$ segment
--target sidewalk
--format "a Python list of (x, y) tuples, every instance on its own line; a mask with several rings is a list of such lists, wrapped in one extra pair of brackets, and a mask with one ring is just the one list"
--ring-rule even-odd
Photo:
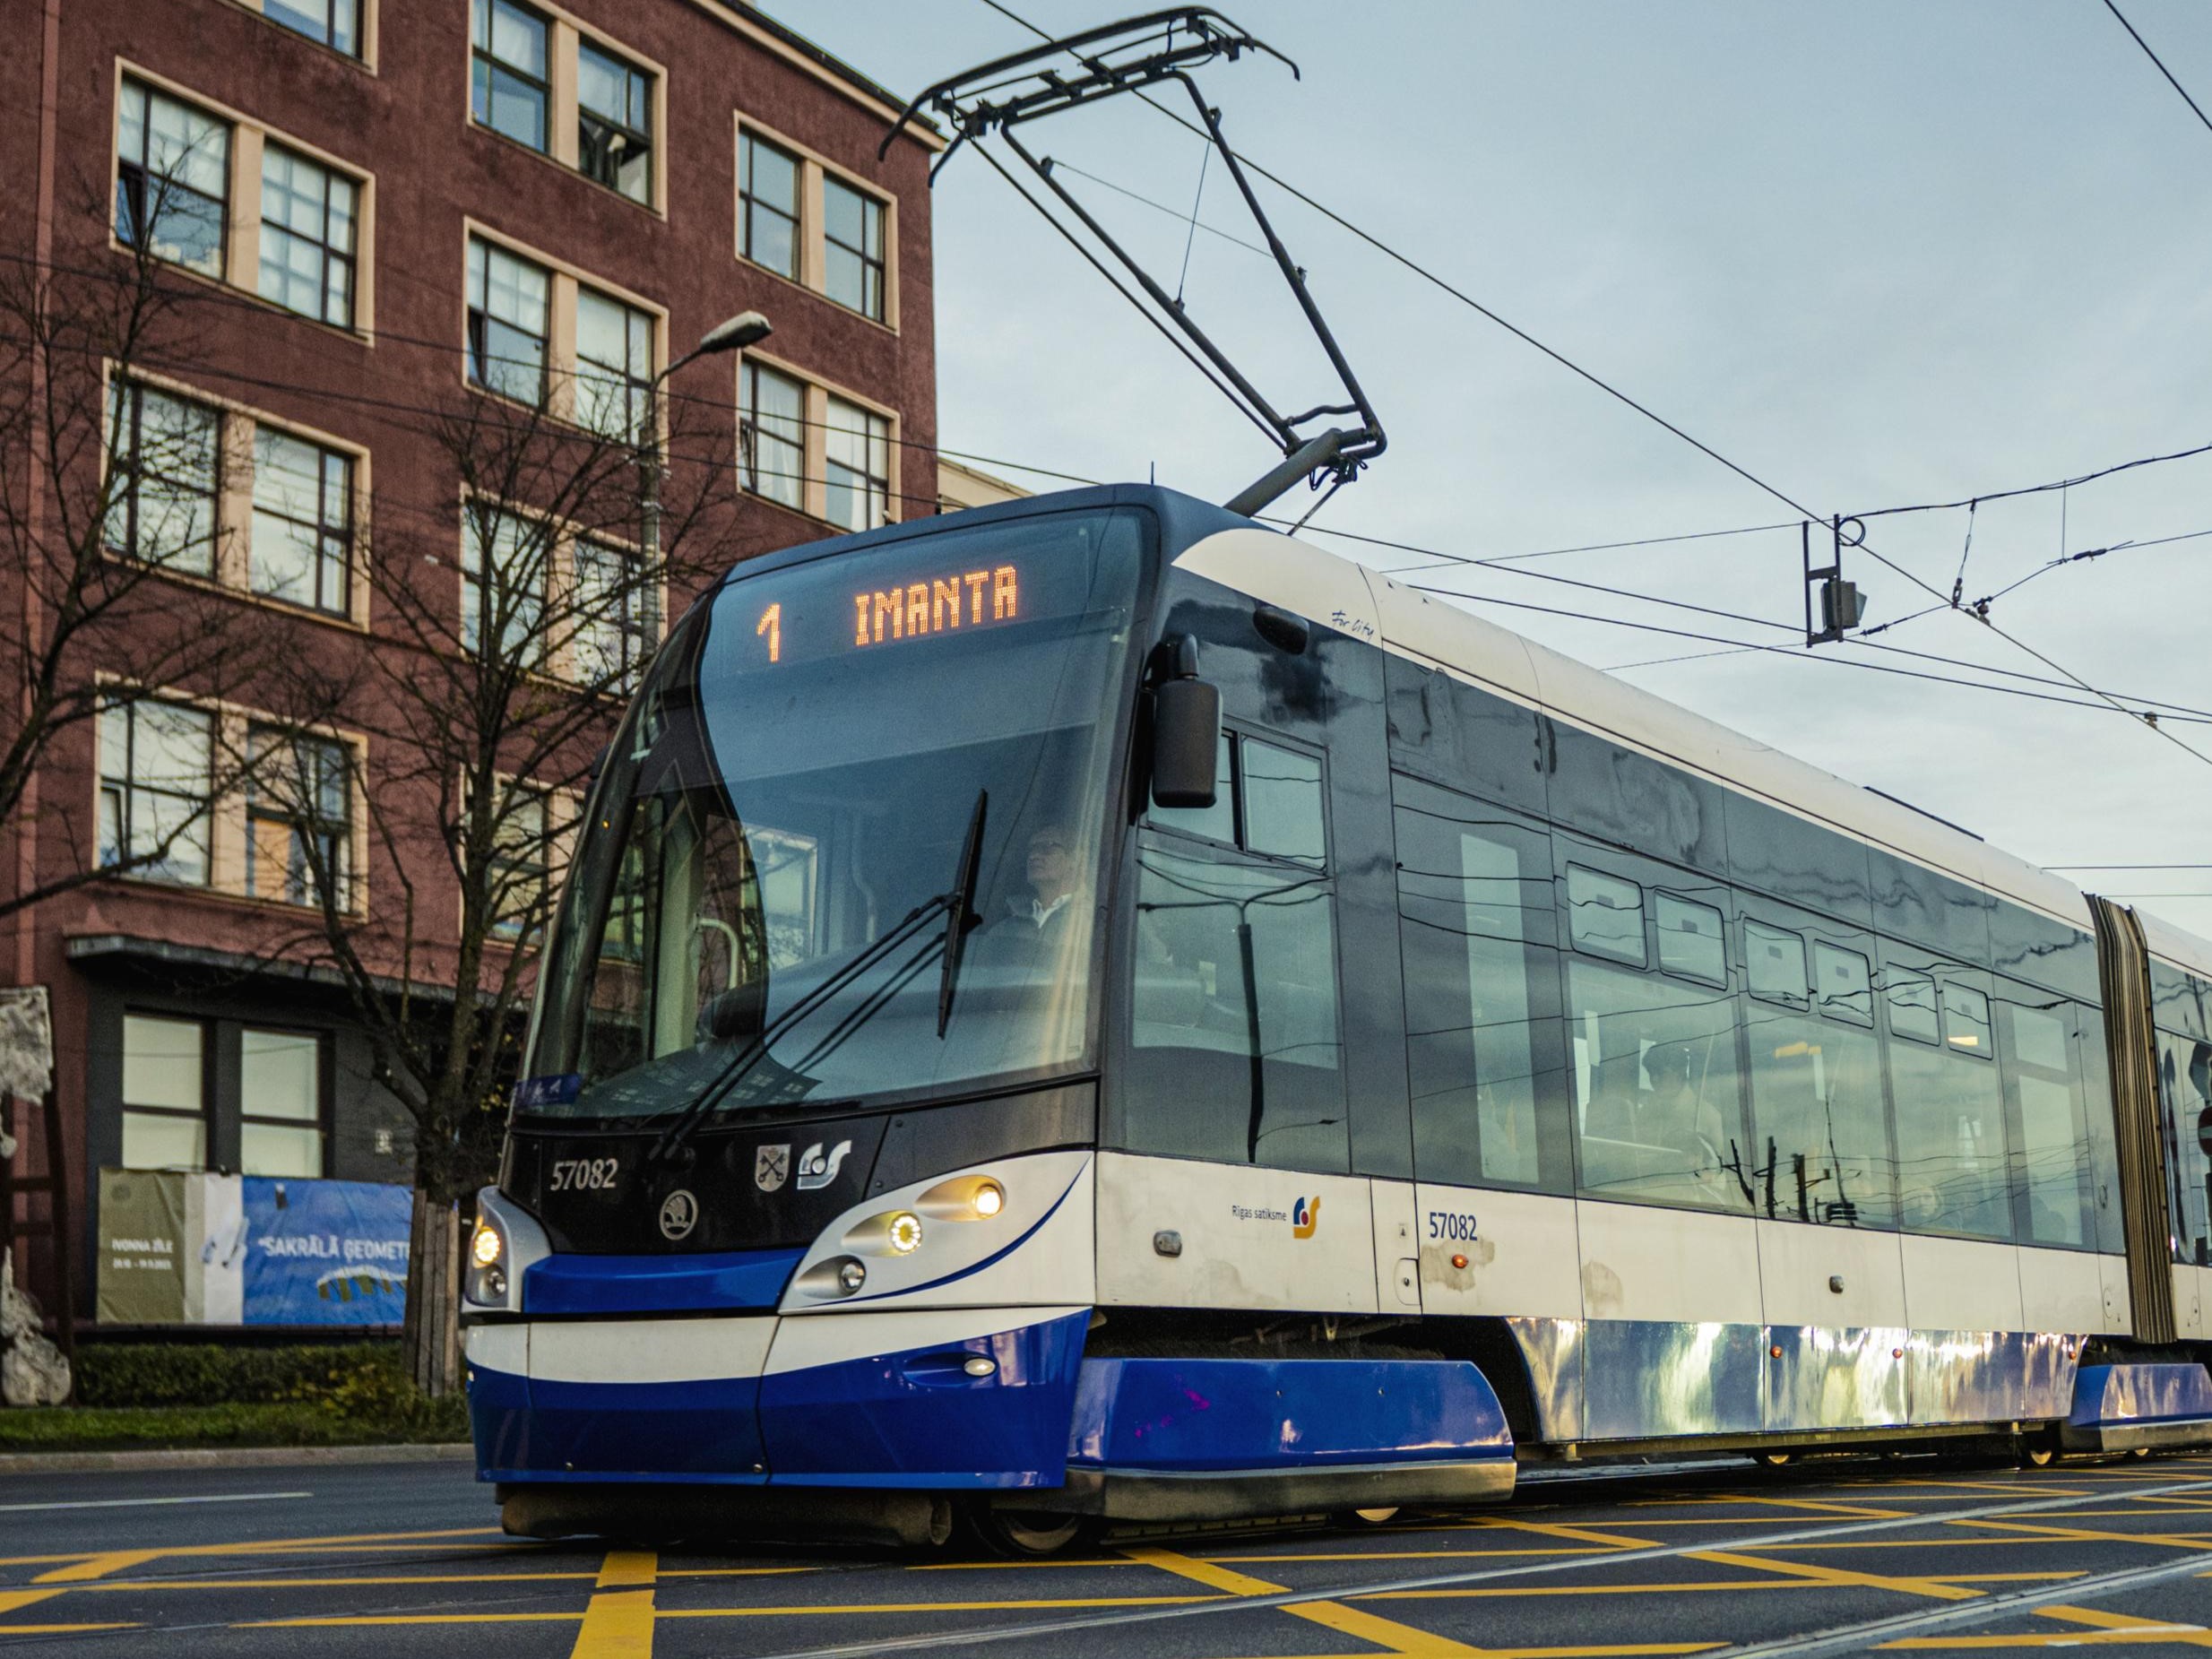
[(257, 1467), (469, 1461), (474, 1447), (463, 1442), (439, 1444), (246, 1447), (193, 1447), (0, 1455), (0, 1478), (21, 1474), (144, 1471), (181, 1468)]

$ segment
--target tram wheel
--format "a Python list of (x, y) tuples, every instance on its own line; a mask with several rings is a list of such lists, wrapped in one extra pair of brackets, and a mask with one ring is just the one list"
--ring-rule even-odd
[(1332, 1524), (1339, 1527), (1354, 1528), (1383, 1525), (1401, 1513), (1399, 1506), (1388, 1506), (1355, 1508), (1334, 1512), (1330, 1517)]
[(2014, 1441), (2015, 1460), (2018, 1466), (2025, 1468), (2045, 1468), (2053, 1464), (2059, 1456), (2059, 1448), (2053, 1439), (2046, 1435), (2038, 1434), (2034, 1436), (2021, 1436)]
[(985, 1546), (996, 1553), (1012, 1559), (1041, 1559), (1060, 1554), (1085, 1541), (1094, 1529), (1089, 1516), (1015, 1511), (979, 1505), (970, 1511), (971, 1525)]
[(1786, 1467), (1792, 1463), (1794, 1454), (1787, 1450), (1771, 1450), (1753, 1453), (1755, 1462), (1765, 1468), (1777, 1470)]

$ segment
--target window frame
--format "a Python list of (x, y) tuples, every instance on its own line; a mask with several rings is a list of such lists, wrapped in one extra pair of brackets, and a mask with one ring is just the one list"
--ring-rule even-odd
[[(310, 874), (298, 877), (305, 884), (295, 890), (289, 843), (282, 893), (263, 891), (256, 880), (260, 842), (257, 829), (262, 824), (283, 825), (293, 839), (306, 834), (336, 844), (326, 856), (341, 911), (351, 912), (355, 883), (355, 757), (343, 738), (264, 721), (250, 721), (246, 738), (254, 764), (244, 787), (244, 887), (247, 897), (303, 908), (317, 907), (321, 901)], [(293, 750), (306, 743), (337, 755), (341, 798), (336, 817), (325, 817), (319, 805), (303, 809), (293, 799), (267, 799), (262, 793), (264, 745), (278, 742)], [(317, 783), (328, 782), (322, 767), (317, 765)]]
[[(361, 574), (355, 566), (361, 456), (257, 416), (240, 413), (238, 418), (250, 424), (251, 480), (246, 492), (247, 532), (246, 591), (255, 599), (329, 619), (350, 622), (354, 619), (357, 584)], [(318, 457), (316, 517), (312, 525), (315, 542), (315, 599), (304, 602), (257, 585), (253, 573), (256, 522), (265, 516), (306, 528), (307, 523), (262, 503), (261, 484), (263, 471), (261, 438), (264, 433), (313, 449)], [(323, 584), (331, 569), (330, 543), (338, 543), (339, 603), (325, 602)], [(341, 483), (334, 490), (330, 471), (334, 462), (342, 469)], [(333, 493), (341, 509), (333, 525), (331, 511)]]
[(265, 1179), (329, 1179), (333, 1130), (331, 1079), (332, 1034), (324, 1029), (238, 1021), (238, 1088), (237, 1118), (239, 1143), (239, 1171), (242, 1175), (255, 1173), (246, 1169), (245, 1142), (249, 1127), (262, 1127), (296, 1130), (311, 1126), (308, 1119), (274, 1118), (248, 1111), (245, 1091), (245, 1046), (248, 1037), (256, 1034), (309, 1038), (315, 1044), (315, 1088), (316, 1113), (312, 1121), (317, 1142), (319, 1171), (313, 1176), (262, 1176)]
[[(266, 141), (262, 145), (260, 227), (257, 246), (259, 272), (265, 274), (270, 269), (269, 247), (272, 236), (315, 248), (320, 256), (318, 291), (324, 304), (321, 311), (310, 314), (256, 286), (261, 298), (288, 313), (352, 333), (358, 310), (363, 193), (359, 183), (348, 175), (284, 143)], [(321, 175), (324, 228), (319, 238), (311, 238), (268, 217), (269, 162), (272, 151), (289, 159), (294, 166), (307, 166)], [(341, 185), (353, 197), (347, 213), (351, 246), (341, 252), (332, 241), (333, 197)], [(342, 319), (327, 315), (333, 268), (342, 270), (345, 314)]]
[[(108, 376), (104, 463), (108, 513), (101, 527), (103, 551), (169, 575), (204, 581), (215, 580), (220, 571), (226, 537), (222, 516), (228, 475), (223, 410), (217, 404), (135, 375)], [(173, 555), (150, 556), (140, 549), (142, 488), (148, 481), (185, 494), (175, 474), (148, 467), (143, 460), (145, 398), (148, 393), (206, 419), (210, 428), (210, 474), (204, 492), (194, 483), (188, 493), (205, 501), (207, 529), (203, 570)], [(113, 533), (117, 506), (123, 507), (124, 534), (119, 542)], [(127, 432), (127, 462), (122, 458), (122, 443)], [(119, 399), (123, 413), (116, 413)]]
[[(119, 246), (144, 253), (150, 258), (221, 282), (229, 277), (233, 250), (232, 206), (238, 189), (239, 123), (235, 117), (120, 65), (110, 140), (116, 160), (114, 209), (109, 220), (109, 232)], [(220, 162), (224, 192), (219, 198), (171, 175), (155, 176), (151, 166), (156, 100), (161, 101), (220, 128), (224, 137)], [(157, 199), (152, 182), (158, 176), (168, 191), (180, 191), (213, 208), (218, 228), (212, 269), (160, 254), (153, 244), (160, 214), (156, 210), (168, 204)], [(125, 155), (123, 138), (124, 99), (134, 90), (144, 100), (140, 152), (134, 157)], [(133, 236), (125, 238), (119, 223), (128, 203)]]
[[(1329, 753), (1325, 747), (1306, 742), (1267, 728), (1257, 728), (1235, 717), (1223, 717), (1220, 730), (1228, 745), (1231, 839), (1225, 841), (1156, 816), (1156, 810), (1148, 805), (1142, 822), (1146, 829), (1165, 834), (1195, 847), (1214, 848), (1272, 865), (1309, 871), (1334, 880), (1336, 874), (1330, 798)], [(1244, 746), (1249, 740), (1315, 760), (1320, 768), (1318, 784), (1324, 849), (1320, 861), (1255, 849), (1249, 843), (1246, 803)]]
[[(557, 314), (552, 269), (506, 246), (471, 231), (464, 265), (464, 302), (467, 317), (464, 350), (468, 383), (471, 388), (549, 414), (554, 377), (553, 346)], [(538, 272), (544, 280), (542, 334), (531, 335), (520, 324), (491, 314), (492, 259), (496, 255)], [(491, 326), (494, 323), (539, 342), (536, 397), (523, 398), (489, 377)], [(480, 282), (474, 255), (481, 248)]]
[[(658, 319), (652, 313), (610, 290), (585, 281), (576, 281), (575, 339), (568, 376), (574, 390), (570, 417), (574, 423), (609, 441), (637, 445), (647, 441), (658, 419), (655, 393), (659, 378)], [(587, 301), (610, 307), (620, 314), (625, 362), (619, 367), (584, 356), (583, 313)], [(592, 401), (584, 392), (587, 385), (618, 388), (628, 419), (620, 431), (608, 429), (585, 405)], [(642, 373), (628, 360), (642, 324), (645, 346), (645, 361)], [(553, 308), (550, 288), (548, 305)]]
[[(808, 384), (783, 370), (748, 356), (739, 366), (739, 467), (740, 485), (746, 493), (804, 514), (808, 484), (807, 471), (808, 431), (807, 417)], [(795, 472), (767, 474), (773, 478), (786, 478), (795, 498), (789, 500), (760, 487), (761, 470), (759, 450), (763, 432), (756, 390), (762, 376), (787, 385), (798, 394), (797, 438), (769, 429), (769, 442), (797, 451), (797, 465)], [(780, 420), (787, 418), (777, 414), (770, 419)]]
[[(1815, 1002), (1811, 974), (1811, 955), (1805, 934), (1801, 929), (1769, 922), (1746, 913), (1741, 920), (1745, 970), (1745, 993), (1758, 1001), (1800, 1013), (1812, 1013)], [(1754, 929), (1778, 940), (1786, 938), (1796, 946), (1800, 989), (1793, 993), (1758, 989), (1758, 976), (1753, 966), (1752, 936)]]
[[(521, 0), (470, 0), (470, 89), (471, 121), (475, 126), (538, 153), (551, 154), (555, 125), (554, 74), (557, 48), (554, 18)], [(503, 74), (534, 92), (538, 100), (540, 141), (534, 143), (498, 126), (490, 118), (497, 77)], [(497, 54), (495, 43), (501, 8), (538, 27), (545, 65), (543, 76), (536, 75)], [(481, 111), (479, 108), (480, 69), (486, 90)]]
[[(887, 242), (890, 216), (888, 205), (881, 197), (860, 189), (839, 177), (825, 175), (823, 181), (824, 295), (834, 303), (877, 323), (886, 322), (889, 267)], [(834, 190), (842, 191), (860, 204), (862, 246), (854, 247), (834, 234), (829, 193)], [(842, 250), (858, 263), (860, 272), (860, 304), (852, 305), (831, 291), (830, 249)], [(877, 246), (873, 256), (867, 250), (866, 244), (872, 227)], [(868, 304), (870, 278), (874, 284), (874, 306)]]
[[(1644, 882), (1585, 862), (1570, 855), (1577, 850), (1555, 838), (1558, 891), (1565, 925), (1563, 955), (1579, 955), (1644, 972), (1651, 971), (1652, 948), (1649, 937), (1648, 894)], [(1609, 904), (1604, 907), (1611, 915), (1635, 915), (1637, 922), (1637, 955), (1628, 955), (1625, 943), (1618, 952), (1586, 944), (1578, 929), (1573, 893), (1575, 877), (1579, 874), (1627, 886), (1637, 894), (1634, 911)]]
[[(200, 1128), (201, 1161), (185, 1172), (205, 1173), (211, 1167), (216, 1151), (215, 1073), (216, 1031), (212, 1021), (196, 1015), (126, 1005), (117, 1013), (116, 1100), (117, 1105), (116, 1154), (119, 1166), (127, 1169), (143, 1168), (124, 1162), (128, 1118), (134, 1114), (197, 1123)], [(126, 1084), (130, 1020), (135, 1020), (194, 1027), (199, 1034), (198, 1082), (200, 1102), (197, 1110), (131, 1102)], [(165, 1165), (160, 1170), (179, 1170), (183, 1166)]]
[[(739, 218), (737, 237), (739, 255), (742, 260), (769, 273), (804, 285), (808, 234), (806, 168), (801, 155), (749, 126), (740, 126), (739, 137), (738, 193)], [(765, 147), (791, 164), (792, 198), (789, 212), (765, 200), (755, 187), (754, 152)], [(757, 210), (788, 224), (791, 253), (791, 268), (787, 272), (755, 254), (754, 214)]]
[[(576, 170), (585, 177), (640, 205), (653, 209), (658, 202), (661, 157), (656, 140), (657, 89), (661, 76), (594, 37), (579, 36), (576, 47)], [(591, 52), (619, 68), (624, 77), (626, 98), (642, 89), (645, 117), (642, 127), (625, 117), (619, 121), (583, 102), (583, 54)], [(616, 136), (642, 151), (646, 161), (643, 195), (634, 194), (619, 183), (622, 160), (616, 160), (613, 177), (607, 177), (587, 159), (586, 135), (592, 125), (606, 129), (605, 137), (593, 136), (593, 143), (604, 148)]]
[[(834, 307), (838, 315), (858, 318), (894, 333), (900, 332), (900, 196), (888, 185), (842, 165), (804, 143), (740, 111), (733, 116), (733, 229), (730, 246), (739, 260)], [(848, 305), (830, 292), (827, 271), (832, 239), (827, 235), (826, 190), (832, 181), (876, 208), (881, 242), (879, 260), (871, 263), (865, 253), (840, 240), (834, 246), (857, 254), (862, 261), (863, 300), (870, 264), (879, 264), (880, 313)], [(758, 143), (791, 160), (794, 167), (793, 269), (787, 272), (754, 256), (748, 208), (756, 198), (751, 189), (747, 144)]]
[[(1729, 932), (1727, 912), (1724, 907), (1700, 901), (1668, 888), (1654, 886), (1649, 893), (1652, 930), (1658, 942), (1656, 971), (1670, 977), (1724, 989), (1729, 986), (1728, 938)], [(1719, 948), (1722, 967), (1718, 977), (1709, 977), (1681, 967), (1669, 965), (1665, 960), (1665, 929), (1659, 907), (1667, 902), (1707, 913), (1719, 924), (1715, 940)]]
[[(218, 712), (185, 699), (141, 695), (108, 702), (97, 717), (95, 739), (98, 754), (94, 777), (100, 866), (116, 878), (186, 888), (217, 889), (216, 816), (220, 799), (215, 785), (216, 760), (220, 737)], [(151, 705), (195, 716), (204, 723), (205, 764), (204, 791), (197, 795), (140, 780), (136, 777), (141, 711)], [(134, 835), (137, 798), (143, 794), (198, 806), (183, 819), (183, 827), (168, 840), (170, 853), (159, 860), (126, 868)], [(166, 870), (177, 846), (192, 844), (192, 826), (197, 823), (203, 868), (196, 877), (179, 877)], [(117, 793), (117, 860), (108, 859), (108, 799)], [(119, 716), (125, 728), (119, 772), (108, 739), (108, 721)]]
[[(350, 4), (354, 12), (354, 47), (348, 48), (294, 27), (271, 11), (272, 0), (235, 0), (238, 4), (298, 39), (304, 40), (349, 62), (358, 64), (374, 73), (376, 65), (376, 45), (378, 0), (320, 0), (328, 30), (330, 16), (340, 4)], [(300, 12), (317, 0), (285, 0), (285, 9)]]

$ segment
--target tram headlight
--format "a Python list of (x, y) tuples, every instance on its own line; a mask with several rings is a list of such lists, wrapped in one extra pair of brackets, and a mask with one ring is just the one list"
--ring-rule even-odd
[(923, 1231), (920, 1218), (911, 1212), (902, 1211), (891, 1216), (886, 1226), (886, 1240), (893, 1253), (903, 1255), (910, 1254), (922, 1243)]
[(858, 1293), (867, 1283), (868, 1271), (864, 1263), (851, 1256), (841, 1256), (825, 1259), (806, 1269), (795, 1282), (795, 1288), (811, 1297), (827, 1300), (842, 1299)]
[(1007, 1190), (998, 1179), (984, 1175), (967, 1175), (942, 1181), (926, 1189), (915, 1201), (915, 1209), (929, 1219), (953, 1222), (989, 1221), (1003, 1214), (1007, 1201)]
[(855, 1293), (864, 1286), (866, 1280), (865, 1265), (856, 1260), (847, 1260), (839, 1266), (836, 1282), (846, 1294)]
[(847, 1229), (841, 1240), (843, 1249), (867, 1255), (907, 1256), (920, 1249), (925, 1232), (921, 1217), (909, 1209), (880, 1213), (864, 1219)]
[(471, 1257), (475, 1266), (480, 1269), (490, 1269), (499, 1261), (504, 1252), (504, 1240), (499, 1231), (487, 1222), (480, 1220), (471, 1243)]

